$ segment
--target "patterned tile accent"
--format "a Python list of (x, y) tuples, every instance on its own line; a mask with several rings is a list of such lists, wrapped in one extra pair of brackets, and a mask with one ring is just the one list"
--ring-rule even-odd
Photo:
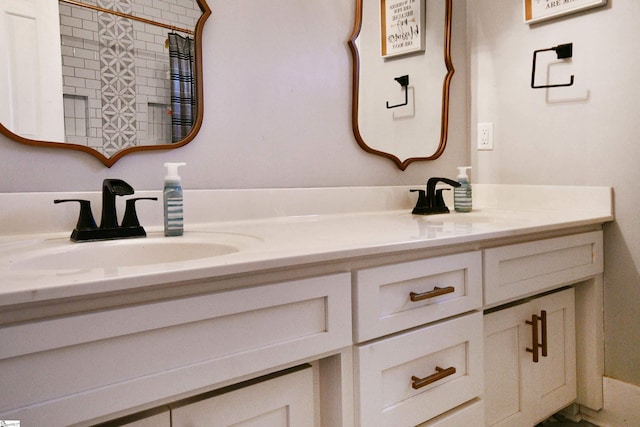
[[(98, 12), (98, 30), (100, 46), (100, 68), (102, 92), (103, 149), (106, 154), (110, 155), (124, 148), (137, 145), (136, 136), (136, 84), (134, 38), (133, 24), (131, 20), (106, 13)], [(101, 0), (98, 3), (101, 7), (131, 14), (131, 0)]]

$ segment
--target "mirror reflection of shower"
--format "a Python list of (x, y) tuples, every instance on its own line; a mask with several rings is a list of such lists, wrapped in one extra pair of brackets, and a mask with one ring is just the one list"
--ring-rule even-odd
[[(193, 38), (187, 31), (169, 30), (157, 25), (128, 18), (126, 14), (144, 18), (144, 10), (139, 10), (131, 0), (98, 0), (96, 7), (115, 10), (117, 14), (95, 10), (62, 0), (59, 5), (61, 37), (65, 142), (92, 147), (108, 156), (126, 148), (144, 145), (168, 144), (183, 139), (191, 128), (195, 114), (193, 59)], [(173, 0), (165, 3), (168, 9), (171, 5), (172, 22), (181, 22), (182, 27), (194, 28), (201, 11), (196, 3)], [(157, 19), (149, 15), (148, 20)]]

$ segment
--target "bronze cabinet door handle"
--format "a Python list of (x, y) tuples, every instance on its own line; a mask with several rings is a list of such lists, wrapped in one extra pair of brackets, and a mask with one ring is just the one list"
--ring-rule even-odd
[[(539, 350), (542, 350), (542, 357), (548, 357), (547, 328), (547, 314), (546, 310), (542, 310), (540, 316), (533, 314), (531, 321), (526, 321), (525, 323), (532, 326), (532, 348), (526, 348), (526, 352), (531, 352), (533, 356), (532, 360), (535, 364), (539, 362)], [(538, 329), (538, 324), (539, 320), (541, 325), (541, 335), (542, 341), (540, 344)]]
[(546, 310), (542, 310), (541, 313), (540, 319), (541, 323), (541, 332), (542, 338), (541, 336), (542, 341), (541, 345), (542, 349), (542, 356), (547, 358), (548, 354), (547, 333), (547, 314)]
[(539, 350), (538, 327), (538, 316), (534, 314), (531, 319), (531, 321), (526, 321), (525, 323), (532, 326), (532, 348), (527, 347), (525, 351), (530, 352), (533, 354), (533, 362), (538, 364), (539, 358)]

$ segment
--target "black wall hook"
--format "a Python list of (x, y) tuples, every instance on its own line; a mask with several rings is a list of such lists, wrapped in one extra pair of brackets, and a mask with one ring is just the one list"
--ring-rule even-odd
[(549, 85), (535, 85), (535, 75), (537, 54), (540, 52), (551, 51), (555, 51), (558, 59), (566, 59), (572, 57), (572, 50), (573, 46), (572, 42), (567, 44), (563, 44), (550, 48), (545, 49), (535, 50), (533, 54), (533, 59), (531, 81), (531, 87), (535, 89), (542, 88), (562, 87), (569, 86), (573, 85), (574, 81), (574, 75), (571, 75), (569, 83)]
[(398, 82), (404, 89), (405, 95), (405, 99), (404, 103), (399, 104), (391, 106), (390, 106), (388, 100), (386, 103), (386, 109), (390, 109), (407, 105), (408, 103), (408, 93), (409, 75), (404, 75), (393, 79)]

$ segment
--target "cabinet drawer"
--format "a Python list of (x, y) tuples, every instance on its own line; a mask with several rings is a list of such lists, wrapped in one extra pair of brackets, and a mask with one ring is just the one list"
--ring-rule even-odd
[(324, 276), (126, 307), (1, 328), (0, 341), (16, 344), (0, 347), (0, 383), (6, 386), (0, 393), (0, 419), (20, 419), (28, 425), (68, 425), (170, 397), (344, 347), (352, 345), (350, 306), (351, 289), (349, 272)]
[(479, 399), (474, 399), (474, 400), (463, 405), (437, 417), (427, 422), (421, 424), (415, 427), (451, 427), (474, 426), (478, 425), (478, 420), (484, 420), (484, 403)]
[(485, 306), (493, 305), (525, 297), (603, 272), (603, 244), (601, 231), (587, 233), (489, 249), (485, 250), (484, 265), (485, 278), (484, 287)]
[[(356, 342), (362, 342), (385, 335), (418, 326), (447, 317), (480, 308), (482, 304), (482, 274), (481, 251), (472, 252), (365, 269), (354, 272), (354, 338)], [(411, 293), (415, 294), (412, 302)]]
[(158, 414), (153, 415), (123, 424), (114, 424), (120, 427), (172, 427), (171, 422), (170, 411), (168, 407), (165, 410)]
[(314, 427), (315, 423), (314, 410), (314, 386), (312, 370), (309, 368), (281, 376), (233, 390), (229, 392), (181, 406), (172, 410), (172, 427), (211, 426), (241, 426), (270, 427), (281, 426)]
[(418, 425), (477, 397), (483, 392), (482, 313), (473, 313), (361, 346), (356, 347), (356, 387), (358, 402), (357, 419), (361, 427), (390, 426), (397, 427)]

